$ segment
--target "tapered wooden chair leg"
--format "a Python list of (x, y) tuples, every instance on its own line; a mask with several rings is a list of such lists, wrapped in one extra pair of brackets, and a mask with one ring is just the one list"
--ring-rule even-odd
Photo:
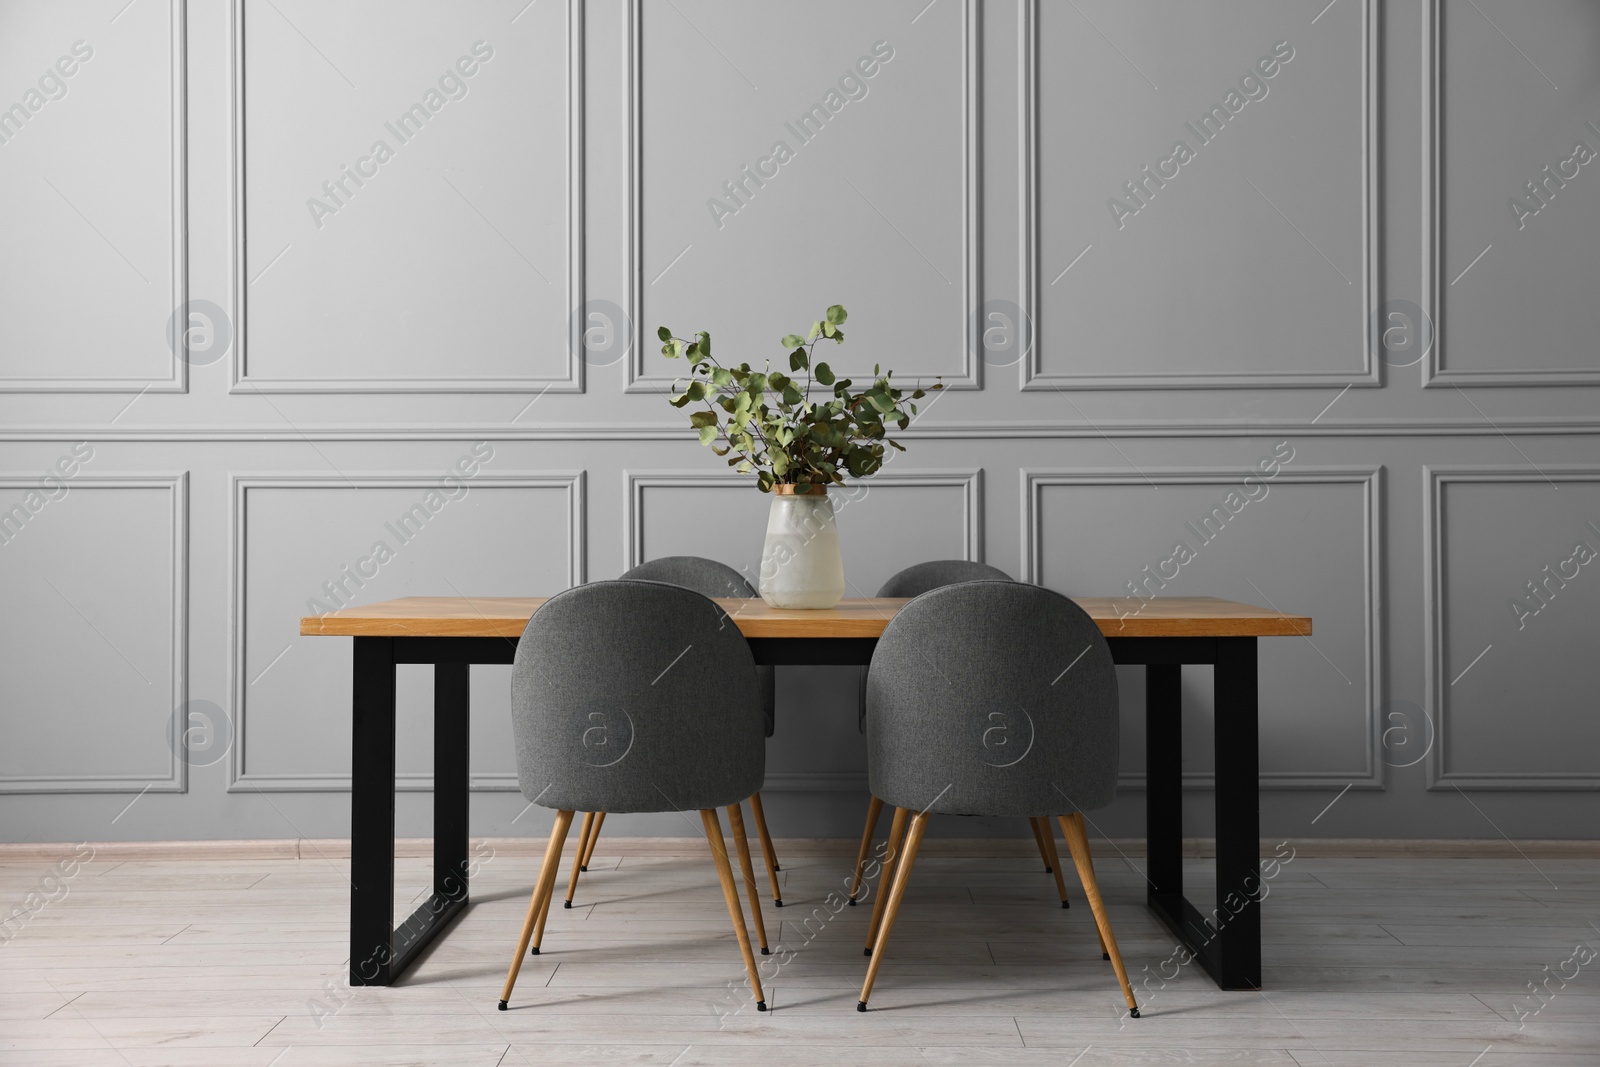
[(756, 884), (742, 812), (742, 804), (728, 805), (730, 831), (734, 841), (747, 897), (751, 910), (761, 954), (769, 956), (770, 952), (759, 901), (759, 891)]
[(864, 955), (872, 955), (889, 890), (893, 882), (910, 812), (906, 809), (897, 807), (893, 815), (886, 852), (879, 883), (879, 887), (868, 929)]
[(1046, 817), (1037, 817), (1035, 824), (1048, 869), (1053, 873), (1062, 907), (1066, 908), (1070, 907), (1069, 899), (1054, 835), (1054, 831)]
[(1120, 984), (1131, 1015), (1138, 1018), (1139, 1011), (1097, 883), (1082, 813), (1060, 815), (1058, 819), (1066, 839), (1102, 940), (1103, 951), (1108, 955)]
[[(925, 810), (912, 818), (903, 858), (897, 862), (893, 885), (888, 895), (888, 901), (856, 1009), (864, 1013), (899, 909), (912, 873), (914, 862), (930, 816)], [(897, 816), (904, 809), (897, 809)]]
[(783, 904), (777, 873), (781, 870), (766, 823), (759, 790), (750, 799), (754, 819), (767, 869), (776, 907), (782, 908)]
[(734, 880), (722, 835), (720, 821), (715, 809), (701, 809), (701, 814), (705, 832), (743, 957), (758, 1011), (767, 1011), (767, 1006), (743, 917)]
[(870, 849), (873, 835), (884, 805), (882, 800), (875, 796), (870, 796), (868, 812), (856, 860), (851, 888), (847, 902), (852, 907), (857, 903), (866, 860)]
[(606, 812), (598, 812), (596, 816), (595, 822), (588, 840), (587, 847), (581, 854), (580, 866), (583, 871), (587, 872), (593, 856), (603, 823), (606, 817)]
[(1028, 821), (1033, 833), (1040, 856), (1045, 868), (1045, 873), (1053, 873), (1056, 866), (1052, 864), (1041, 828), (1039, 817), (1029, 817)]
[(570, 880), (564, 903), (564, 908), (571, 909), (580, 872), (585, 869), (584, 862), (584, 854), (589, 845), (591, 832), (595, 829), (595, 813), (587, 812), (581, 825), (580, 835), (575, 853)]
[(498, 1005), (499, 1011), (507, 1010), (508, 1001), (519, 973), (523, 958), (528, 951), (535, 921), (552, 895), (561, 853), (574, 813), (563, 809), (557, 813), (539, 876), (532, 895), (527, 915)]

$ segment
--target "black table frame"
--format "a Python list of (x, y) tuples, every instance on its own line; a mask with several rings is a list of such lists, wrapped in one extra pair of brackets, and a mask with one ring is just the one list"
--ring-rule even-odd
[[(492, 637), (355, 637), (354, 641), (350, 985), (391, 985), (422, 950), (468, 903), (469, 665), (512, 663), (518, 640)], [(1116, 663), (1146, 667), (1147, 902), (1223, 990), (1261, 988), (1257, 650), (1255, 637), (1115, 637), (1108, 639)], [(435, 672), (434, 880), (431, 896), (397, 929), (393, 924), (395, 813), (396, 665), (431, 664)], [(1188, 664), (1214, 666), (1214, 733), (1217, 909), (1207, 916), (1184, 897), (1182, 862), (1181, 666)], [(861, 665), (869, 663), (875, 638), (750, 638), (755, 661), (771, 665)]]

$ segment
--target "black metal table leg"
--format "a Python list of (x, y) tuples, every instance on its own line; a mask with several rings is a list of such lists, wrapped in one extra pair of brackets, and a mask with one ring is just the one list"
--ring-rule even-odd
[[(1147, 780), (1148, 905), (1183, 943), (1193, 958), (1224, 990), (1260, 989), (1258, 682), (1255, 637), (1230, 637), (1206, 640), (1163, 638), (1124, 639), (1113, 647), (1136, 640), (1142, 647), (1128, 646), (1118, 661), (1147, 664), (1146, 746)], [(1214, 730), (1217, 857), (1217, 906), (1205, 915), (1182, 894), (1181, 668), (1173, 661), (1214, 664)]]
[(468, 894), (468, 824), (470, 789), (470, 665), (466, 663), (435, 664), (434, 729), (435, 764), (434, 783), (434, 894), (449, 902), (465, 902)]
[(395, 818), (395, 670), (393, 639), (380, 637), (354, 638), (351, 830), (350, 985), (389, 985), (393, 950), (393, 861)]
[(356, 638), (353, 693), (352, 868), (350, 985), (390, 985), (467, 902), (469, 777), (469, 665), (464, 662), (435, 663), (435, 720), (434, 875), (431, 895), (397, 930), (393, 926), (395, 794), (395, 665), (400, 643), (391, 638)]
[(1146, 725), (1147, 874), (1149, 897), (1182, 896), (1182, 799), (1181, 666), (1174, 664), (1150, 664), (1145, 667), (1146, 685)]
[(1215, 806), (1217, 849), (1216, 874), (1217, 916), (1215, 937), (1217, 944), (1215, 977), (1221, 989), (1258, 989), (1261, 985), (1261, 960), (1258, 695), (1257, 644), (1254, 637), (1219, 638), (1214, 680), (1215, 702)]

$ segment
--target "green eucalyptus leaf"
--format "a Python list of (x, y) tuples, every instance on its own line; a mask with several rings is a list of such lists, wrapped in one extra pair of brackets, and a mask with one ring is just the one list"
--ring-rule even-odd
[(699, 440), (702, 445), (708, 445), (715, 441), (718, 436), (718, 428), (714, 425), (710, 425), (701, 427), (698, 432)]
[(826, 318), (828, 322), (836, 325), (841, 324), (846, 321), (847, 313), (843, 306), (836, 304), (829, 307), (826, 312)]
[(697, 334), (698, 347), (703, 356), (708, 357), (711, 355), (711, 338), (708, 332), (702, 331)]
[(699, 411), (691, 414), (690, 419), (691, 425), (697, 428), (709, 426), (717, 426), (719, 419), (715, 412), (707, 410), (708, 411)]
[(669, 328), (665, 326), (659, 326), (657, 332), (658, 338), (663, 342), (669, 342), (672, 338), (672, 334)]
[(808, 342), (814, 340), (821, 333), (823, 326), (823, 321), (817, 320), (811, 327), (807, 337)]
[(826, 362), (819, 362), (814, 369), (814, 375), (817, 382), (825, 386), (832, 385), (836, 380), (835, 376), (832, 370)]
[(830, 322), (823, 322), (821, 325), (821, 332), (826, 337), (832, 337), (836, 331), (836, 326)]
[(783, 347), (791, 349), (801, 346), (805, 344), (805, 339), (796, 334), (788, 334), (781, 339), (780, 343)]

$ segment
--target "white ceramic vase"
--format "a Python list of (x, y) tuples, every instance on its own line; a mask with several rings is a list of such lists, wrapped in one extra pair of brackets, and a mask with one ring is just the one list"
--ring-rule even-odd
[(844, 594), (845, 582), (833, 504), (824, 487), (815, 486), (805, 493), (796, 493), (794, 486), (781, 484), (774, 487), (760, 573), (759, 592), (764, 601), (776, 608), (822, 609), (834, 606)]

